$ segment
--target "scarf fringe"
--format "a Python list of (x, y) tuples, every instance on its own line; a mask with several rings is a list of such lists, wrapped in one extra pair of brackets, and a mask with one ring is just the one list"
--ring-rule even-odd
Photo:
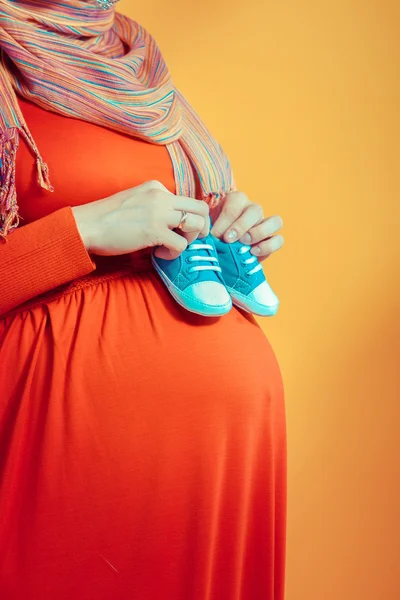
[(8, 232), (18, 227), (19, 221), (16, 188), (15, 184), (16, 156), (19, 144), (19, 135), (18, 128), (14, 127), (6, 129), (0, 138), (0, 237), (5, 240)]
[(18, 227), (20, 220), (16, 189), (16, 157), (19, 145), (19, 141), (20, 133), (22, 133), (35, 154), (39, 185), (48, 191), (53, 193), (54, 189), (50, 181), (48, 165), (43, 161), (29, 132), (14, 127), (6, 129), (0, 138), (0, 238), (6, 241), (6, 237), (10, 231)]
[(50, 181), (49, 174), (49, 170), (48, 166), (43, 160), (40, 156), (37, 156), (36, 162), (37, 166), (38, 176), (38, 182), (40, 186), (50, 192), (54, 192), (54, 188)]
[(44, 161), (41, 155), (30, 131), (28, 127), (25, 122), (23, 122), (20, 129), (20, 133), (22, 134), (26, 141), (28, 145), (36, 156), (36, 162), (38, 177), (38, 182), (40, 186), (50, 192), (54, 192), (54, 188), (50, 182), (48, 165)]

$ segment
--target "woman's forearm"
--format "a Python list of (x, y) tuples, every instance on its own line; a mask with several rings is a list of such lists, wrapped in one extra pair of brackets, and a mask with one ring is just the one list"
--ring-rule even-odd
[(86, 249), (70, 207), (65, 207), (45, 217), (27, 225), (19, 228), (9, 234), (6, 241), (0, 239), (0, 316), (26, 301), (81, 276), (88, 274), (94, 270), (95, 266)]

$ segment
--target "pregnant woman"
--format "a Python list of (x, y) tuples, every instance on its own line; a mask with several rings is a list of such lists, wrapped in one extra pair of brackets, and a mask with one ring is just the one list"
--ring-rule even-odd
[(280, 218), (263, 218), (257, 205), (235, 189), (228, 158), (174, 85), (155, 41), (139, 24), (115, 12), (114, 2), (95, 0), (0, 0), (0, 233), (0, 598), (13, 600), (284, 600), (286, 487), (286, 447), (284, 402), (281, 375), (274, 354), (253, 316), (234, 307), (225, 317), (204, 317), (189, 312), (176, 303), (152, 267), (151, 250), (168, 259), (179, 257), (189, 243), (208, 234), (210, 211), (215, 236), (228, 242), (242, 238), (262, 260), (281, 245)]

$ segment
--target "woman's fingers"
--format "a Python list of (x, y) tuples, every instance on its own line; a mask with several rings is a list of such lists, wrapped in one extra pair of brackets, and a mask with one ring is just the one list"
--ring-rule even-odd
[(212, 229), (212, 233), (215, 237), (226, 240), (224, 241), (235, 241), (235, 239), (228, 239), (226, 237), (232, 226), (239, 218), (247, 207), (251, 204), (246, 195), (241, 192), (232, 192), (225, 197), (225, 198), (222, 202), (222, 206), (217, 208), (216, 211), (218, 215), (215, 220)]
[(188, 243), (184, 236), (178, 234), (173, 231), (166, 229), (160, 241), (160, 246), (155, 249), (155, 253), (159, 258), (163, 258), (169, 260), (177, 258), (187, 247)]
[(170, 228), (175, 230), (178, 234), (186, 239), (188, 244), (192, 243), (195, 239), (204, 237), (208, 234), (209, 228), (209, 219), (198, 215), (186, 212), (186, 219), (182, 223), (182, 227), (178, 228), (184, 215), (184, 211), (173, 211), (170, 222), (168, 224)]
[[(210, 228), (209, 211), (209, 207), (207, 203), (203, 201), (195, 199), (182, 196), (176, 196), (173, 201), (172, 205), (175, 210), (180, 212), (185, 211), (189, 214), (196, 215), (203, 218), (204, 222), (199, 233), (199, 237), (204, 237), (208, 235)], [(179, 223), (179, 220), (177, 224), (175, 227), (177, 227)]]
[(276, 215), (263, 219), (260, 223), (253, 227), (248, 230), (245, 234), (240, 237), (240, 241), (246, 244), (253, 245), (263, 241), (272, 236), (276, 233), (282, 228), (283, 222), (281, 217)]
[(251, 253), (256, 256), (262, 261), (269, 257), (273, 253), (280, 249), (283, 245), (284, 239), (282, 235), (276, 235), (253, 246), (251, 250)]
[(259, 223), (263, 218), (263, 210), (260, 205), (253, 203), (245, 209), (238, 219), (237, 219), (230, 225), (228, 229), (223, 235), (224, 242), (233, 242), (241, 238), (247, 232)]
[[(166, 232), (161, 241), (162, 246), (156, 249), (155, 253), (159, 258), (163, 258), (168, 260), (176, 258), (186, 249), (187, 245), (191, 243), (200, 236), (203, 230), (209, 230), (209, 220), (208, 215), (206, 218), (197, 214), (190, 213), (185, 210), (173, 210), (171, 214), (168, 225), (170, 229)], [(186, 211), (186, 218), (181, 227), (178, 231), (178, 227), (181, 221)], [(202, 207), (199, 209), (207, 214), (207, 209), (205, 212)], [(188, 203), (184, 203), (188, 209)]]
[[(171, 213), (171, 218), (169, 223), (170, 229), (177, 229), (182, 221), (182, 226), (178, 229), (183, 233), (195, 233), (199, 234), (205, 227), (206, 223), (206, 219), (202, 216), (185, 211), (181, 210), (176, 210)], [(184, 215), (186, 212), (186, 219), (184, 219)]]

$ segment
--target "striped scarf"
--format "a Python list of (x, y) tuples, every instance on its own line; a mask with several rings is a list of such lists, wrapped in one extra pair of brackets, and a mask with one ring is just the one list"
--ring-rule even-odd
[(39, 184), (48, 191), (52, 190), (47, 166), (28, 128), (18, 104), (17, 94), (40, 107), (70, 117), (84, 120), (167, 148), (173, 164), (177, 194), (205, 200), (212, 206), (216, 205), (220, 197), (236, 188), (228, 158), (180, 92), (174, 86), (166, 64), (155, 41), (141, 25), (111, 9), (103, 10), (82, 0), (0, 0), (0, 236), (5, 237), (9, 231), (18, 226), (18, 209), (15, 182), (15, 166), (19, 137), (23, 137), (36, 157)]

